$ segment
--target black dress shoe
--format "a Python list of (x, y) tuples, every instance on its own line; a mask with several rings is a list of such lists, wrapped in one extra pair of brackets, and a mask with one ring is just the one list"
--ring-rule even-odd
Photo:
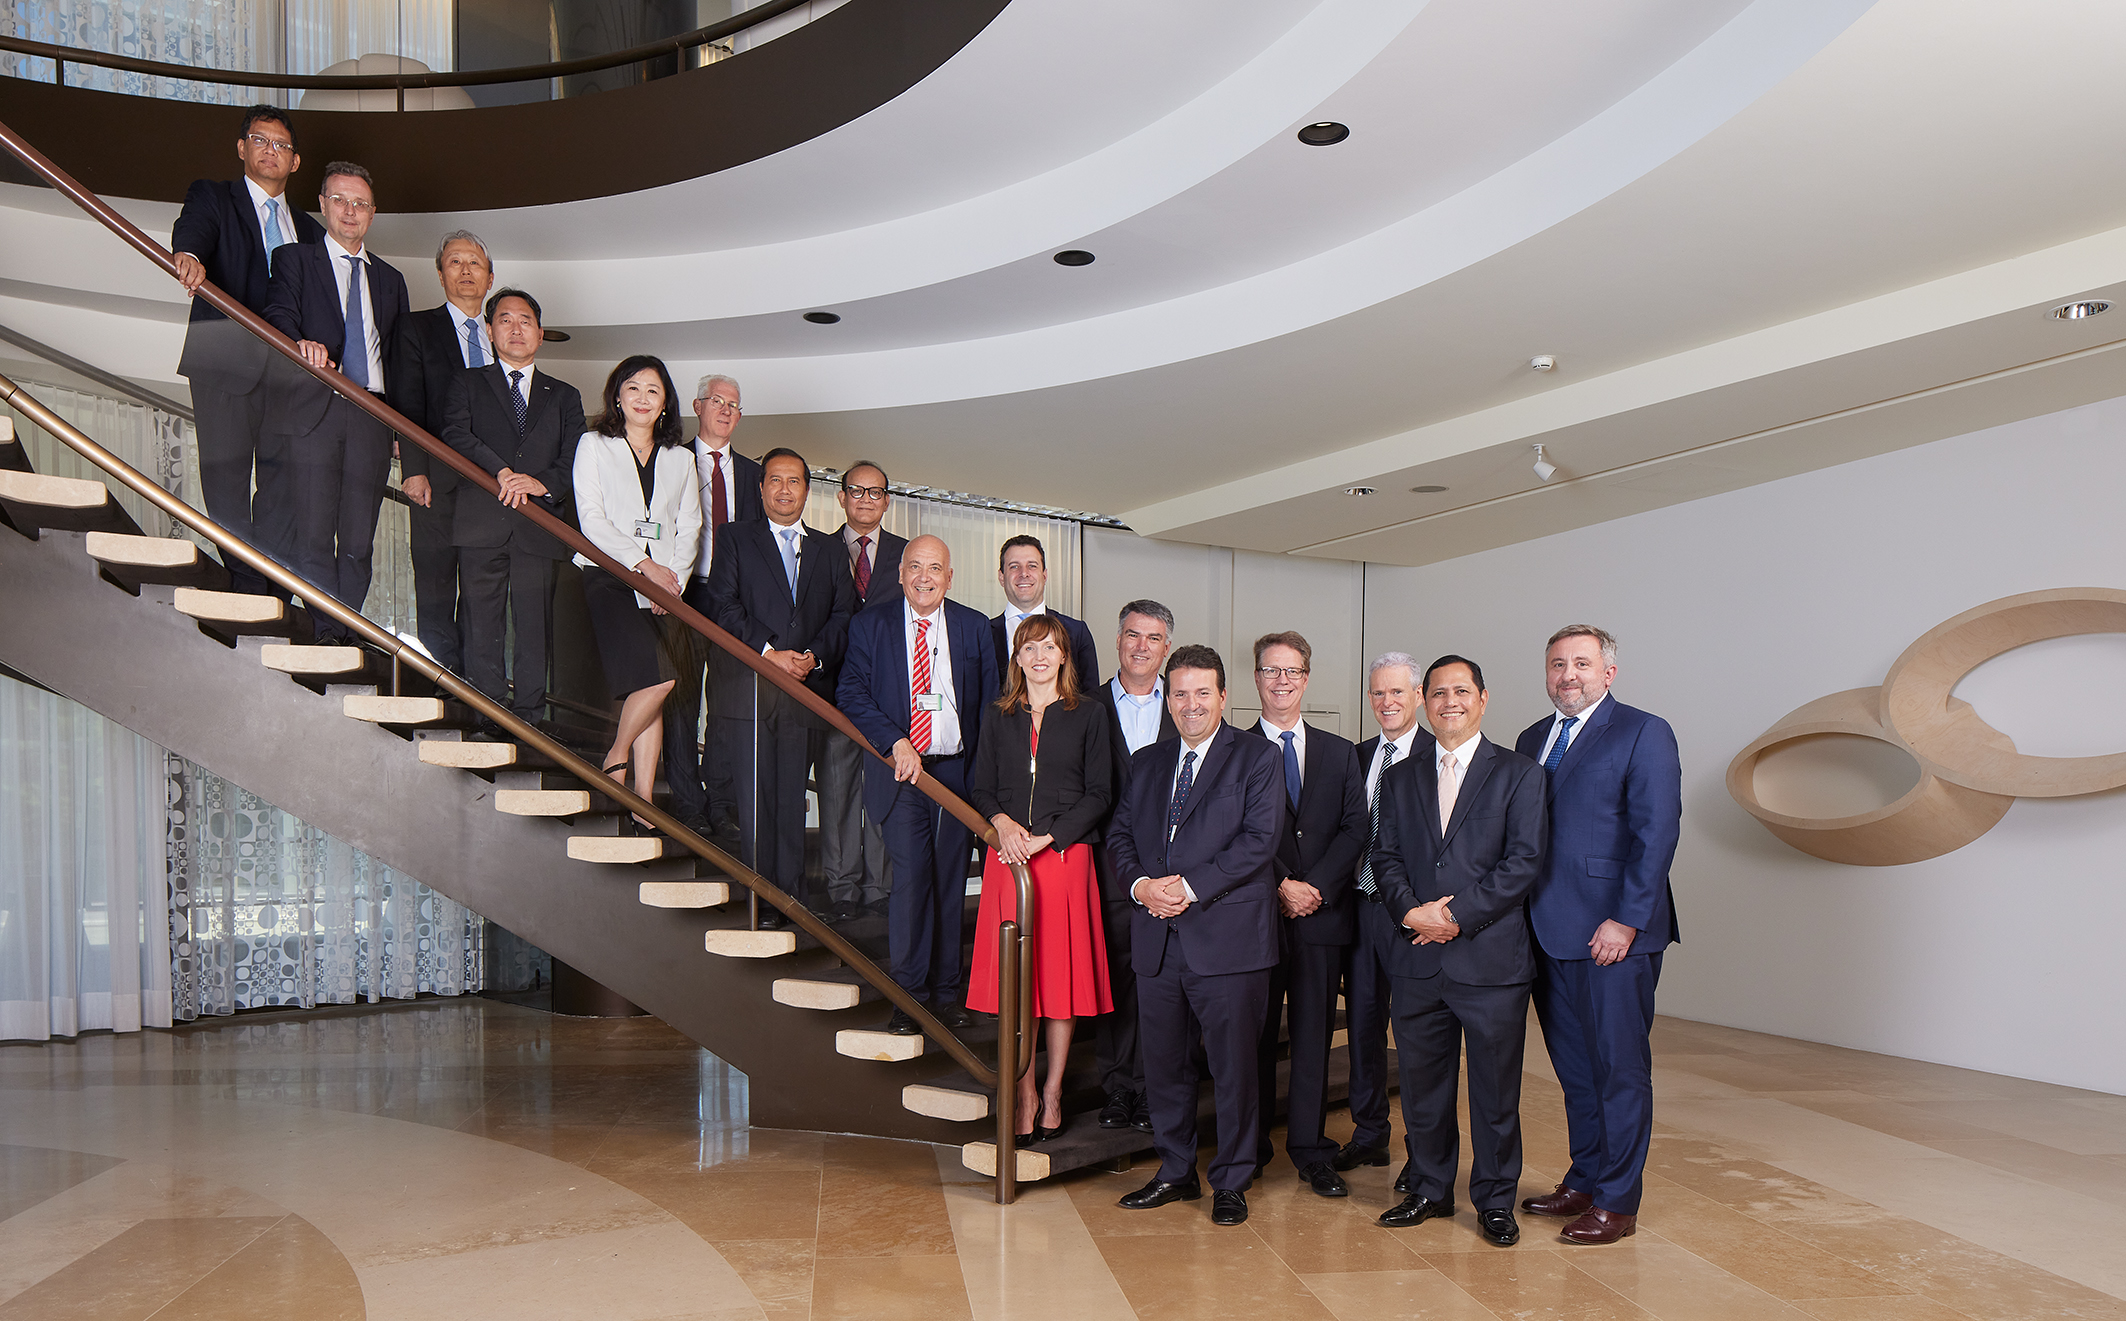
[(1385, 1166), (1390, 1159), (1386, 1145), (1360, 1144), (1355, 1140), (1343, 1145), (1332, 1159), (1330, 1163), (1335, 1171), (1346, 1171), (1361, 1166)]
[(1411, 1191), (1411, 1185), (1412, 1167), (1407, 1161), (1394, 1182), (1393, 1189), (1397, 1194), (1408, 1196)]
[(1308, 1184), (1317, 1195), (1330, 1198), (1348, 1197), (1349, 1189), (1345, 1181), (1328, 1162), (1318, 1162), (1299, 1172), (1300, 1179)]
[(1400, 1228), (1414, 1226), (1428, 1219), (1451, 1217), (1456, 1210), (1452, 1202), (1437, 1201), (1414, 1194), (1408, 1196), (1397, 1206), (1381, 1214), (1376, 1222), (1383, 1226)]
[(1478, 1212), (1478, 1224), (1483, 1237), (1494, 1244), (1501, 1246), (1511, 1246), (1519, 1240), (1520, 1233), (1516, 1220), (1511, 1210), (1506, 1208), (1495, 1208)]
[(1184, 1182), (1172, 1183), (1155, 1178), (1140, 1189), (1119, 1199), (1118, 1205), (1126, 1209), (1150, 1209), (1176, 1201), (1198, 1201), (1202, 1195), (1200, 1182), (1193, 1176)]
[(830, 920), (836, 922), (845, 922), (853, 919), (858, 915), (859, 909), (854, 902), (846, 900), (834, 902), (827, 915)]
[(932, 1004), (932, 1013), (946, 1027), (957, 1030), (965, 1029), (974, 1026), (977, 1021), (976, 1017), (963, 1006), (950, 1004), (942, 1005)]
[(1133, 1106), (1134, 1095), (1127, 1089), (1117, 1089), (1109, 1093), (1107, 1100), (1100, 1113), (1097, 1124), (1103, 1129), (1121, 1129), (1129, 1127)]
[(906, 1011), (896, 1007), (883, 1029), (887, 1033), (901, 1036), (920, 1035), (921, 1030), (915, 1019)]
[(780, 910), (763, 905), (759, 917), (759, 929), (772, 931), (782, 929), (787, 923), (787, 919)]
[(1133, 1094), (1133, 1102), (1129, 1127), (1147, 1134), (1153, 1133), (1153, 1125), (1148, 1105), (1148, 1093), (1140, 1091)]
[(1240, 1191), (1229, 1190), (1214, 1192), (1212, 1220), (1215, 1225), (1232, 1226), (1244, 1223), (1248, 1217), (1248, 1208), (1244, 1194)]

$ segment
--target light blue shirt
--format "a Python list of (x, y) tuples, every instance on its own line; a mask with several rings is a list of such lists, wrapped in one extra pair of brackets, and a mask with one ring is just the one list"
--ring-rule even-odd
[(1109, 682), (1120, 726), (1128, 752), (1132, 755), (1157, 740), (1165, 698), (1163, 680), (1155, 682), (1152, 692), (1143, 698), (1127, 693), (1120, 684), (1119, 675)]

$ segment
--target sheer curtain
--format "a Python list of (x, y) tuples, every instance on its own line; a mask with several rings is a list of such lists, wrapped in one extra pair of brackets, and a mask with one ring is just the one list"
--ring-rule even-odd
[[(1002, 543), (1014, 535), (1033, 535), (1041, 541), (1049, 574), (1046, 604), (1066, 614), (1078, 615), (1082, 581), (1080, 524), (1070, 520), (955, 503), (895, 493), (881, 525), (884, 530), (911, 539), (925, 534), (940, 537), (951, 553), (954, 575), (950, 598), (987, 616), (1001, 614), (1007, 602), (996, 569)], [(840, 529), (845, 519), (835, 498), (840, 485), (828, 478), (814, 478), (803, 521), (828, 533)]]
[[(278, 52), (279, 7), (271, 0), (81, 0), (0, 0), (0, 28), (18, 37), (142, 59), (232, 70), (273, 70)], [(260, 95), (257, 89), (174, 80), (68, 64), (67, 85), (121, 93), (231, 105), (249, 104)], [(0, 54), (0, 73), (49, 82), (53, 73), (51, 60)]]
[(286, 70), (303, 75), (318, 72), (338, 62), (370, 54), (396, 55), (417, 60), (434, 72), (455, 69), (455, 6), (452, 0), (285, 0)]

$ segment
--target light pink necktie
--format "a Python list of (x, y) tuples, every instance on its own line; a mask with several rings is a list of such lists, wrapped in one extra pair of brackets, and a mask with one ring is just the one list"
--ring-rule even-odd
[(1443, 837), (1447, 830), (1457, 797), (1460, 777), (1459, 759), (1449, 755), (1441, 761), (1438, 789), (1440, 813), (1440, 827)]

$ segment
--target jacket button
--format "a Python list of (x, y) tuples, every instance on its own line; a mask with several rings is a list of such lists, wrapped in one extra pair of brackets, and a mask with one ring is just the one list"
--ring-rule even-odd
[(1435, 861), (1436, 869), (1443, 869), (1445, 864), (1444, 859)]

